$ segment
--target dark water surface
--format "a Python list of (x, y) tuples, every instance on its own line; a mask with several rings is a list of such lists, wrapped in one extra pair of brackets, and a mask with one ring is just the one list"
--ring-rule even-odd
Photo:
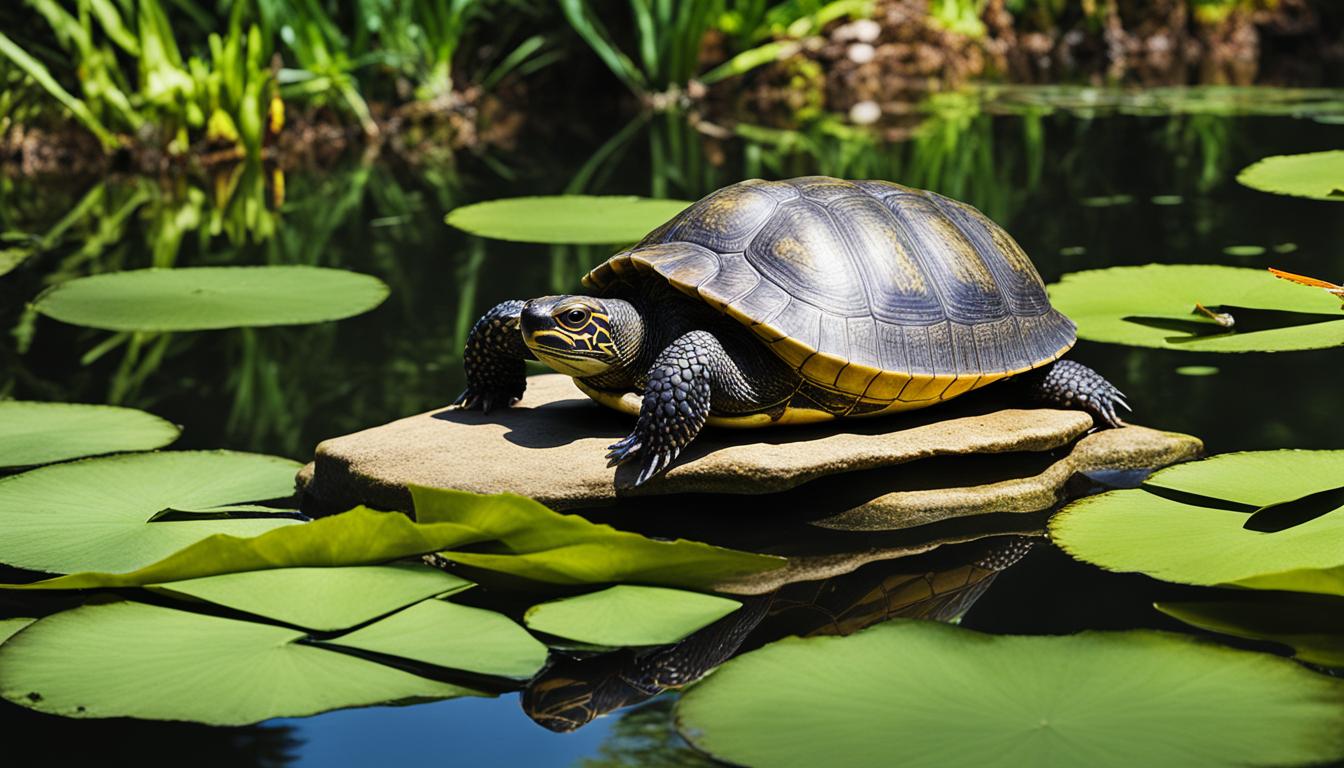
[[(149, 410), (185, 426), (177, 447), (256, 450), (307, 461), (318, 441), (446, 404), (462, 386), (460, 351), (466, 329), (479, 314), (500, 300), (576, 289), (578, 276), (610, 252), (600, 248), (557, 248), (482, 241), (447, 228), (441, 218), (453, 206), (495, 197), (561, 192), (579, 175), (575, 190), (694, 198), (743, 177), (821, 174), (881, 178), (934, 189), (978, 206), (1017, 237), (1049, 283), (1067, 271), (1150, 262), (1272, 266), (1331, 279), (1344, 278), (1344, 219), (1337, 204), (1266, 195), (1237, 185), (1235, 172), (1266, 155), (1334, 149), (1344, 144), (1344, 125), (1290, 114), (1133, 114), (1024, 108), (1002, 115), (960, 107), (931, 117), (919, 139), (886, 148), (823, 130), (793, 136), (747, 131), (753, 138), (705, 142), (676, 116), (659, 116), (628, 126), (620, 116), (598, 116), (524, 140), (516, 151), (462, 157), (457, 168), (413, 168), (352, 158), (339, 167), (288, 173), (282, 208), (270, 209), (266, 174), (243, 174), (224, 209), (216, 207), (223, 185), (212, 180), (80, 179), (0, 180), (0, 229), (45, 233), (89, 194), (99, 195), (92, 214), (0, 282), (0, 327), (17, 330), (0, 338), (0, 392), (21, 399), (112, 402)], [(86, 749), (151, 765), (172, 761), (209, 765), (690, 765), (697, 761), (669, 732), (666, 697), (562, 736), (533, 725), (511, 693), (496, 700), (467, 699), (415, 706), (370, 708), (234, 729), (127, 721), (88, 722), (58, 719), (0, 704), (0, 728), (11, 752), (29, 745), (47, 752), (53, 765)], [(316, 326), (178, 334), (133, 340), (93, 355), (110, 334), (26, 317), (23, 306), (47, 284), (80, 275), (150, 266), (267, 263), (336, 266), (377, 275), (393, 288), (387, 303), (362, 317)], [(1199, 435), (1210, 452), (1340, 446), (1338, 351), (1223, 356), (1144, 350), (1080, 342), (1073, 357), (1094, 366), (1129, 395), (1136, 423)], [(962, 622), (967, 628), (1031, 634), (1142, 627), (1189, 631), (1151, 609), (1152, 600), (1184, 592), (1142, 577), (1107, 574), (1040, 547), (996, 580)], [(1228, 256), (1224, 248), (1262, 245), (1261, 256)], [(741, 513), (769, 526), (771, 510), (746, 506)], [(1216, 365), (1214, 375), (1190, 376), (1177, 369)]]

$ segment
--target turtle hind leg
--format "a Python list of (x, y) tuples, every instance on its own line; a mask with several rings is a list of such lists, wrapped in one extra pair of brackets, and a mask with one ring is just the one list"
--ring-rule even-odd
[(707, 331), (691, 331), (676, 339), (659, 354), (650, 368), (639, 417), (633, 433), (609, 447), (609, 467), (640, 458), (640, 470), (632, 485), (639, 486), (666, 469), (685, 447), (691, 443), (704, 425), (710, 412), (715, 379), (739, 373), (735, 364), (715, 337)]
[(520, 317), (525, 302), (521, 300), (509, 300), (496, 305), (476, 322), (469, 333), (464, 352), (464, 361), (467, 387), (452, 404), (467, 410), (479, 409), (487, 413), (498, 404), (507, 408), (521, 398), (526, 388), (525, 361), (534, 357), (523, 341), (520, 326)]
[(1050, 365), (1024, 375), (1019, 379), (1034, 399), (1063, 408), (1082, 410), (1090, 414), (1101, 425), (1112, 428), (1122, 426), (1124, 422), (1117, 415), (1117, 406), (1131, 411), (1123, 393), (1100, 374), (1083, 364), (1069, 360), (1059, 360)]

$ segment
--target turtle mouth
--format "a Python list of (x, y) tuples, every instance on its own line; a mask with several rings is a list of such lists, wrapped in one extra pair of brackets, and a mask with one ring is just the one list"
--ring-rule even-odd
[(606, 371), (611, 367), (611, 363), (600, 349), (579, 347), (579, 340), (564, 332), (552, 329), (542, 329), (525, 335), (525, 342), (539, 360), (559, 372), (567, 375), (579, 377), (598, 375)]

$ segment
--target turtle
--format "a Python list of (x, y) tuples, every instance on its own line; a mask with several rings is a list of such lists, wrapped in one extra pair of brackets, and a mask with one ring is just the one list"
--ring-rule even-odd
[(1099, 427), (1122, 426), (1116, 407), (1130, 410), (1123, 393), (1090, 367), (1060, 358), (1076, 344), (1076, 325), (1050, 304), (1043, 280), (1028, 256), (1007, 232), (974, 207), (939, 194), (886, 181), (809, 176), (778, 181), (747, 180), (716, 190), (596, 267), (581, 280), (590, 293), (503, 301), (475, 322), (464, 345), (466, 388), (454, 403), (458, 408), (488, 410), (517, 403), (525, 391), (525, 360), (535, 359), (568, 376), (594, 401), (637, 416), (633, 432), (609, 447), (609, 466), (639, 461), (634, 487), (663, 472), (706, 426), (757, 427), (885, 415), (937, 405), (997, 381), (1015, 379), (1028, 397), (1056, 406), (1087, 411)]

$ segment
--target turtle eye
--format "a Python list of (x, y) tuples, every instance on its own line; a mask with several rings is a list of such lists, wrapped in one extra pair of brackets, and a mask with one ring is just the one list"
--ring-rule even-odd
[(582, 308), (573, 308), (564, 312), (561, 316), (561, 320), (567, 325), (573, 327), (580, 327), (585, 324), (589, 317), (589, 310)]

